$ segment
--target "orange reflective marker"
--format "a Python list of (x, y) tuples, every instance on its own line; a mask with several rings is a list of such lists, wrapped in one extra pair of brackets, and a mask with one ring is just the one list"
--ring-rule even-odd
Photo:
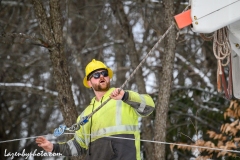
[(179, 29), (181, 29), (191, 24), (192, 23), (191, 14), (191, 9), (188, 10), (179, 14), (175, 16), (174, 17)]

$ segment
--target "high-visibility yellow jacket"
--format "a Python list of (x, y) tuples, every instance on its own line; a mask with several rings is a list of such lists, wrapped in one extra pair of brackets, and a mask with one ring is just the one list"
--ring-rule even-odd
[[(139, 121), (139, 117), (147, 116), (153, 112), (155, 105), (152, 99), (149, 95), (145, 94), (139, 94), (135, 92), (131, 91), (125, 91), (125, 94), (122, 100), (114, 100), (112, 99), (93, 115), (85, 125), (81, 126), (79, 130), (75, 132), (74, 141), (78, 142), (82, 148), (88, 149), (89, 143), (94, 141), (103, 137), (116, 135), (123, 134), (133, 134), (135, 139), (136, 156), (138, 160), (140, 160), (140, 140)], [(97, 101), (95, 97), (91, 100), (90, 105), (85, 109), (77, 119), (77, 123), (85, 118), (84, 117), (90, 114), (105, 101), (107, 100), (112, 92), (116, 88), (110, 88), (105, 94), (100, 101)], [(68, 143), (69, 148), (74, 148), (74, 143)], [(78, 154), (71, 151), (71, 155), (74, 154)]]

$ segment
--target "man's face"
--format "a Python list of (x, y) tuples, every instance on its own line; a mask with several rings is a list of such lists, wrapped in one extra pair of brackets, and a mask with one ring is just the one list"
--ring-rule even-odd
[(96, 91), (107, 91), (110, 87), (110, 79), (108, 75), (108, 71), (106, 70), (99, 70), (95, 72), (90, 75), (88, 81), (88, 85), (94, 89)]

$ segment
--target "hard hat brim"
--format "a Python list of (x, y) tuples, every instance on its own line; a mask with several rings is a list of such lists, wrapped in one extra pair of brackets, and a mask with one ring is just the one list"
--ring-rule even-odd
[[(87, 78), (88, 75), (86, 75), (83, 80), (83, 83), (86, 88), (90, 88), (90, 87), (87, 82), (88, 81)], [(113, 71), (109, 68), (101, 68), (104, 69), (108, 70), (108, 75), (110, 79), (113, 77)], [(96, 71), (95, 69), (93, 72)], [(99, 69), (98, 68), (98, 70), (99, 70)]]

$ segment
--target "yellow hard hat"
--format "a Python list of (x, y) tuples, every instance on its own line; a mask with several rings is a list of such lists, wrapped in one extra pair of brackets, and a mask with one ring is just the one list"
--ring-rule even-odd
[(87, 82), (87, 79), (88, 75), (95, 71), (100, 69), (104, 69), (108, 70), (108, 74), (110, 78), (111, 79), (113, 75), (113, 71), (109, 68), (103, 63), (100, 61), (98, 61), (94, 59), (86, 66), (85, 71), (85, 76), (83, 80), (83, 83), (85, 87), (90, 88), (90, 87)]

